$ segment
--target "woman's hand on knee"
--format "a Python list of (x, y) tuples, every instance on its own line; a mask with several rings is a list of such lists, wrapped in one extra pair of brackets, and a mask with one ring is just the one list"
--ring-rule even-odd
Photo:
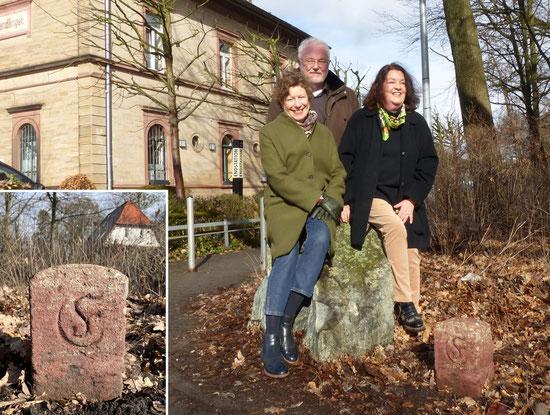
[(415, 203), (412, 199), (408, 198), (393, 206), (397, 210), (397, 214), (403, 223), (405, 223), (409, 220), (412, 225), (413, 221)]

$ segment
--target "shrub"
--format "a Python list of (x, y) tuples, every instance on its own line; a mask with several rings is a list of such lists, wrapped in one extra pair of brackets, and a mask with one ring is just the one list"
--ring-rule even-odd
[[(496, 242), (501, 251), (504, 245), (524, 250), (529, 246), (529, 252), (533, 253), (547, 245), (550, 240), (550, 214), (548, 210), (548, 200), (550, 200), (550, 170), (542, 166), (535, 168), (529, 160), (515, 156), (511, 156), (504, 151), (507, 135), (501, 131), (497, 131), (495, 138), (502, 154), (495, 158), (487, 148), (477, 148), (473, 156), (468, 153), (466, 143), (459, 123), (448, 121), (444, 127), (436, 118), (434, 137), (440, 161), (433, 190), (426, 202), (433, 235), (433, 246), (444, 253), (451, 254), (466, 251), (481, 251), (489, 253), (488, 249), (489, 241)], [(491, 163), (480, 163), (480, 160), (489, 160)]]
[(26, 189), (30, 189), (31, 185), (27, 183), (23, 183), (18, 180), (14, 175), (8, 175), (8, 179), (0, 180), (0, 190), (7, 190)]
[(96, 186), (92, 182), (86, 175), (82, 174), (77, 174), (67, 178), (60, 184), (59, 189), (66, 190), (96, 190)]

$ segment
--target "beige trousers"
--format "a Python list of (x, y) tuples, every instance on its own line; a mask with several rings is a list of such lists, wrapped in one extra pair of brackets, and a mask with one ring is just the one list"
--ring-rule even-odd
[(401, 220), (396, 214), (393, 207), (389, 203), (382, 199), (374, 198), (372, 204), (369, 219), (369, 223), (374, 227), (381, 237), (387, 257), (392, 269), (394, 276), (394, 302), (413, 302), (418, 312), (420, 312), (419, 302), (420, 296), (420, 254), (418, 249), (413, 248), (409, 249), (407, 242), (407, 232), (405, 226)]

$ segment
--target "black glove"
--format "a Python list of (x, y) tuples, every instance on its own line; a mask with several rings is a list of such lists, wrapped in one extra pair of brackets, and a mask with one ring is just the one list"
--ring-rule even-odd
[(311, 215), (312, 218), (322, 220), (330, 220), (331, 218), (327, 211), (320, 206), (321, 205), (316, 205), (313, 209)]
[(331, 218), (338, 224), (340, 220), (340, 214), (343, 208), (337, 200), (323, 193), (323, 198), (320, 203), (319, 206), (328, 213), (330, 218)]

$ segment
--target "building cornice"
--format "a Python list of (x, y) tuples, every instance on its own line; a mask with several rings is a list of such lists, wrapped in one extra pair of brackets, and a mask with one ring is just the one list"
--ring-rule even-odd
[(33, 104), (35, 105), (30, 105), (17, 107), (7, 108), (6, 110), (10, 115), (12, 114), (24, 112), (36, 111), (41, 109), (42, 108), (42, 104)]
[[(53, 70), (61, 69), (79, 65), (91, 63), (95, 64), (104, 65), (108, 62), (106, 59), (96, 55), (88, 54), (36, 65), (34, 65), (11, 70), (0, 72), (0, 80)], [(257, 98), (252, 96), (246, 96), (214, 86), (203, 85), (183, 78), (176, 79), (177, 85), (193, 89), (208, 90), (216, 94), (229, 96), (235, 98), (240, 98), (260, 105), (264, 103)], [(146, 71), (142, 71), (129, 65), (113, 63), (112, 67), (117, 70), (136, 75), (142, 76), (150, 79), (154, 79), (157, 77)]]
[(151, 113), (163, 116), (167, 116), (168, 115), (168, 111), (154, 107), (142, 105), (141, 108), (143, 112)]
[(77, 56), (59, 60), (57, 60), (36, 65), (32, 65), (0, 72), (0, 80), (42, 72), (55, 69), (60, 69), (87, 63), (96, 63), (105, 62), (105, 59), (97, 56), (97, 55), (88, 54), (86, 55)]

